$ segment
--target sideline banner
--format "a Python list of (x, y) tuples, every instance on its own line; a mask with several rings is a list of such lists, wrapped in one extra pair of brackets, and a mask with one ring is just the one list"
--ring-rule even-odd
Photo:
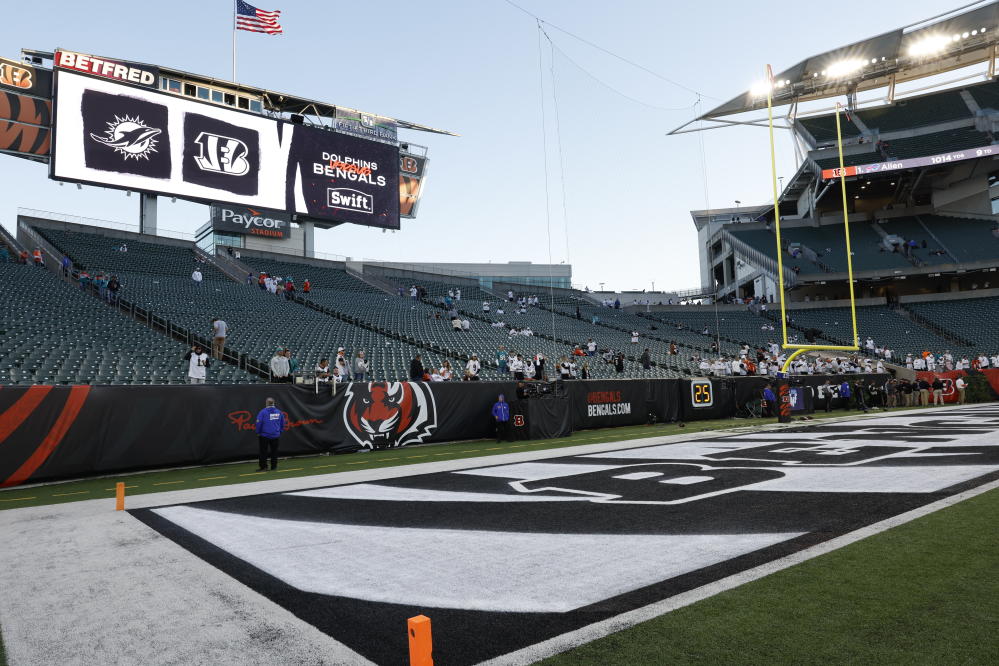
[[(0, 487), (29, 482), (179, 465), (194, 465), (255, 458), (257, 451), (254, 418), (270, 396), (287, 415), (288, 425), (281, 439), (280, 452), (284, 455), (322, 452), (346, 453), (362, 449), (384, 449), (418, 444), (494, 437), (495, 429), (490, 409), (501, 392), (511, 399), (516, 393), (515, 382), (376, 382), (341, 385), (336, 395), (288, 385), (119, 386), (5, 386), (0, 392)], [(511, 400), (514, 438), (559, 437), (581, 428), (643, 424), (653, 412), (660, 422), (730, 417), (736, 413), (736, 395), (748, 396), (766, 380), (693, 378), (652, 380), (598, 380), (565, 382), (563, 397)], [(807, 377), (794, 380), (801, 406), (792, 409), (799, 414), (811, 411), (813, 393), (825, 377)], [(883, 376), (855, 375), (853, 381)]]

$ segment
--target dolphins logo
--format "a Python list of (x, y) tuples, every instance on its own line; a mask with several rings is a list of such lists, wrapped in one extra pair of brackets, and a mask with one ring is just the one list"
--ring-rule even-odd
[(93, 133), (89, 134), (92, 139), (113, 149), (124, 156), (125, 160), (132, 159), (149, 159), (149, 154), (157, 152), (155, 147), (157, 143), (155, 137), (161, 133), (161, 129), (149, 127), (137, 116), (133, 118), (126, 115), (122, 117), (115, 116), (114, 122), (107, 122), (106, 136), (100, 136)]

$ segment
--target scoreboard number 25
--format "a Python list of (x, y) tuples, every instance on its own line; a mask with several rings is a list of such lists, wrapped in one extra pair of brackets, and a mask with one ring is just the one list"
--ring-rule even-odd
[(691, 402), (694, 407), (709, 407), (713, 405), (713, 397), (712, 382), (709, 380), (693, 380), (690, 385), (691, 393)]

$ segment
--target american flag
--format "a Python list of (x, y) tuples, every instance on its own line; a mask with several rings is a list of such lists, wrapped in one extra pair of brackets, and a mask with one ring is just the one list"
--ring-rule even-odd
[(279, 34), (283, 33), (279, 20), (281, 11), (263, 11), (241, 0), (236, 0), (236, 29), (269, 34)]

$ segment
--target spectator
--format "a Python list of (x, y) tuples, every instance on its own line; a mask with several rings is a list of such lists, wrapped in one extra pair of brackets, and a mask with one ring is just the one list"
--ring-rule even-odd
[(460, 288), (456, 288), (455, 291), (455, 301), (460, 303), (461, 299), (461, 292)]
[(34, 265), (38, 267), (44, 267), (44, 262), (42, 253), (41, 249), (36, 247), (33, 252), (33, 257)]
[(357, 381), (361, 382), (365, 381), (365, 376), (368, 372), (369, 366), (365, 358), (365, 351), (358, 351), (354, 361), (353, 376), (353, 381)]
[(299, 366), (298, 362), (292, 357), (292, 353), (289, 349), (285, 349), (284, 355), (288, 361), (289, 367), (289, 376), (293, 376), (298, 372)]
[(258, 436), (259, 453), (258, 460), (260, 472), (267, 471), (267, 462), (269, 456), (271, 472), (276, 470), (280, 436), (286, 427), (286, 419), (284, 413), (277, 409), (273, 398), (266, 398), (265, 406), (257, 415), (255, 426), (255, 430)]
[(411, 299), (414, 301), (418, 300), (418, 290), (415, 284), (411, 286), (409, 291)]
[[(69, 257), (64, 255), (61, 261), (61, 269), (63, 277), (65, 278), (69, 277), (71, 268), (71, 262)], [(2, 247), (4, 255), (6, 255), (6, 247)], [(6, 256), (4, 256), (2, 260), (6, 261)]]
[(213, 337), (212, 350), (212, 356), (217, 359), (222, 359), (228, 328), (227, 323), (219, 318), (215, 318), (212, 322), (212, 333)]
[[(10, 254), (6, 245), (0, 243), (0, 262), (5, 263), (10, 262)], [(67, 276), (67, 272), (64, 267), (64, 276)], [(67, 259), (65, 256), (63, 260)]]
[(245, 279), (245, 283), (248, 285), (252, 285), (254, 283), (255, 279), (252, 272), (248, 272), (248, 273)]
[(289, 381), (290, 369), (287, 357), (284, 355), (283, 350), (279, 349), (275, 353), (271, 359), (269, 364), (272, 377), (272, 382), (279, 383)]
[(128, 248), (127, 244), (123, 242), (118, 250), (123, 253), (127, 253), (128, 252)]
[(482, 311), (485, 315), (490, 313), (490, 303), (487, 301), (483, 301), (482, 306)]
[(451, 321), (452, 329), (457, 332), (462, 332), (462, 322), (460, 318), (454, 317)]
[(558, 368), (560, 379), (567, 380), (571, 378), (570, 366), (568, 357), (562, 356), (559, 360)]
[(204, 384), (206, 380), (206, 372), (210, 364), (209, 358), (199, 345), (195, 345), (185, 354), (184, 359), (189, 361), (188, 380), (188, 384)]
[(472, 354), (471, 357), (466, 364), (465, 373), (465, 379), (469, 381), (478, 381), (481, 365), (476, 354)]
[(496, 353), (497, 364), (499, 372), (505, 374), (508, 372), (507, 363), (508, 363), (509, 355), (504, 346), (501, 345)]
[(257, 280), (259, 289), (267, 292), (267, 276), (265, 272), (261, 272)]
[(18, 255), (19, 259), (19, 263), (27, 265), (28, 261), (28, 253), (26, 250), (22, 250)]
[(590, 337), (586, 345), (587, 349), (587, 356), (596, 356), (597, 344)]
[(449, 381), (453, 379), (453, 373), (451, 365), (449, 361), (445, 359), (442, 364), (442, 366), (439, 371), (441, 381)]
[(865, 388), (862, 380), (858, 380), (853, 386), (852, 391), (855, 401), (855, 405), (857, 409), (862, 411), (867, 414), (869, 410), (865, 397)]
[(463, 332), (471, 330), (470, 329), (470, 323), (468, 319), (462, 319), (461, 323), (461, 327)]
[(311, 291), (311, 283), (307, 277), (303, 282), (302, 287), (302, 291), (303, 295), (308, 296)]
[(633, 344), (637, 344), (639, 339), (639, 332), (637, 331), (632, 331), (631, 334), (631, 343)]
[(331, 369), (329, 360), (323, 357), (316, 366), (315, 371), (316, 381), (322, 383), (328, 383), (330, 379)]
[[(585, 380), (590, 378), (588, 361), (583, 361), (580, 371), (580, 377)], [(570, 362), (573, 369), (574, 369), (575, 365), (574, 363)]]
[(203, 276), (200, 270), (196, 267), (192, 273), (191, 278), (197, 287), (202, 287)]
[(651, 363), (650, 352), (649, 348), (645, 348), (645, 349), (640, 359), (643, 369), (647, 371), (651, 369)]
[(345, 351), (342, 347), (338, 349), (334, 364), (335, 367), (342, 378), (347, 381), (351, 381), (351, 372), (350, 365), (346, 357)]
[(499, 394), (497, 401), (493, 406), (491, 412), (495, 422), (496, 434), (496, 442), (508, 441), (510, 436), (509, 428), (510, 416), (509, 404), (505, 402), (505, 395)]
[(107, 287), (108, 291), (108, 299), (111, 304), (116, 304), (118, 301), (118, 294), (121, 288), (121, 283), (116, 275), (112, 275)]
[(417, 354), (411, 361), (409, 373), (409, 377), (411, 381), (422, 381), (425, 370), (422, 362), (422, 358), (420, 354)]
[(513, 373), (515, 381), (523, 381), (525, 377), (525, 366), (521, 354), (517, 354), (512, 360), (510, 364), (510, 368)]
[(287, 300), (291, 300), (294, 298), (295, 286), (291, 277), (287, 277), (285, 281), (284, 288), (285, 286), (285, 296)]
[(624, 354), (619, 352), (615, 359), (615, 369), (618, 374), (624, 373)]

